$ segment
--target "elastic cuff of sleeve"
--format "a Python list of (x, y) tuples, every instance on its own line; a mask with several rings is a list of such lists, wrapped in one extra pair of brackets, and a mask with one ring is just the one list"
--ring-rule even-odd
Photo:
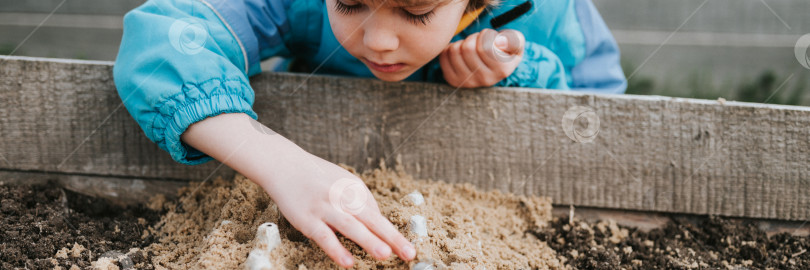
[(523, 50), (523, 58), (513, 72), (508, 76), (499, 82), (495, 84), (495, 86), (506, 87), (529, 87), (533, 86), (537, 87), (538, 81), (538, 72), (536, 63), (532, 63), (539, 60), (534, 48), (532, 48), (532, 44), (527, 42)]
[(545, 88), (545, 85), (539, 85), (539, 74), (536, 63), (532, 63), (535, 59), (531, 54), (530, 56), (531, 50), (526, 50), (522, 60), (511, 75), (499, 82), (494, 86), (507, 87), (538, 87)]
[(562, 64), (555, 54), (543, 46), (533, 43), (527, 42), (524, 51), (523, 58), (512, 74), (499, 82), (494, 86), (507, 87), (520, 87), (549, 89), (568, 89), (565, 72)]
[(155, 133), (164, 133), (162, 134), (155, 134), (156, 138), (164, 138), (164, 141), (157, 143), (164, 149), (169, 152), (172, 158), (176, 161), (184, 164), (193, 165), (201, 164), (214, 159), (209, 156), (194, 148), (182, 142), (180, 137), (191, 124), (201, 121), (207, 118), (226, 113), (244, 113), (257, 120), (257, 115), (252, 109), (252, 104), (243, 98), (240, 94), (229, 93), (223, 93), (200, 99), (194, 100), (184, 106), (178, 107), (172, 115), (162, 115), (163, 125), (164, 129), (154, 129)]

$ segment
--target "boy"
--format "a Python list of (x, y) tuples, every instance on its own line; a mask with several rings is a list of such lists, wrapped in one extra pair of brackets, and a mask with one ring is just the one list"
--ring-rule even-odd
[[(177, 161), (186, 164), (200, 164), (215, 158), (254, 181), (266, 191), (293, 226), (315, 242), (340, 266), (352, 267), (354, 258), (337, 240), (334, 231), (339, 231), (378, 259), (388, 258), (393, 250), (401, 259), (410, 260), (416, 255), (413, 247), (380, 212), (369, 192), (354, 175), (331, 163), (306, 152), (290, 141), (271, 132), (254, 120), (257, 116), (252, 110), (254, 95), (247, 78), (260, 72), (260, 60), (274, 56), (295, 57), (316, 73), (378, 78), (389, 81), (424, 81), (445, 82), (456, 87), (509, 86), (597, 91), (619, 93), (624, 91), (625, 80), (619, 65), (616, 44), (591, 3), (586, 0), (506, 0), (496, 4), (493, 0), (152, 0), (127, 14), (124, 23), (124, 35), (114, 71), (116, 85), (124, 104), (148, 136)], [(333, 194), (337, 187), (355, 187), (353, 195)]]

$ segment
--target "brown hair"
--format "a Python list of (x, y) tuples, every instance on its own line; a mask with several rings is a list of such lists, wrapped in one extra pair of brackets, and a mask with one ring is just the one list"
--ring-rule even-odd
[(469, 0), (469, 2), (466, 11), (465, 9), (465, 13), (468, 13), (476, 10), (483, 7), (496, 6), (499, 2), (499, 0)]

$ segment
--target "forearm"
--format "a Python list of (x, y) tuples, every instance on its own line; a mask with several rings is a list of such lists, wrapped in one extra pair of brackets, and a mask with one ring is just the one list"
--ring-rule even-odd
[(268, 129), (245, 114), (238, 113), (234, 114), (223, 114), (205, 119), (190, 126), (181, 137), (182, 141), (220, 161), (257, 183), (269, 192), (278, 190), (277, 185), (279, 179), (295, 179), (297, 174), (302, 173), (297, 168), (304, 162), (311, 162), (311, 155), (284, 137)]

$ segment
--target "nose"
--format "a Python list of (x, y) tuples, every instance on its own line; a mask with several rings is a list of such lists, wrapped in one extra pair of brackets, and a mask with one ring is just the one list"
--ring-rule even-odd
[(371, 50), (378, 52), (392, 51), (398, 49), (399, 43), (397, 33), (394, 26), (387, 23), (392, 20), (387, 20), (370, 19), (364, 27), (364, 34), (363, 41), (365, 46)]

